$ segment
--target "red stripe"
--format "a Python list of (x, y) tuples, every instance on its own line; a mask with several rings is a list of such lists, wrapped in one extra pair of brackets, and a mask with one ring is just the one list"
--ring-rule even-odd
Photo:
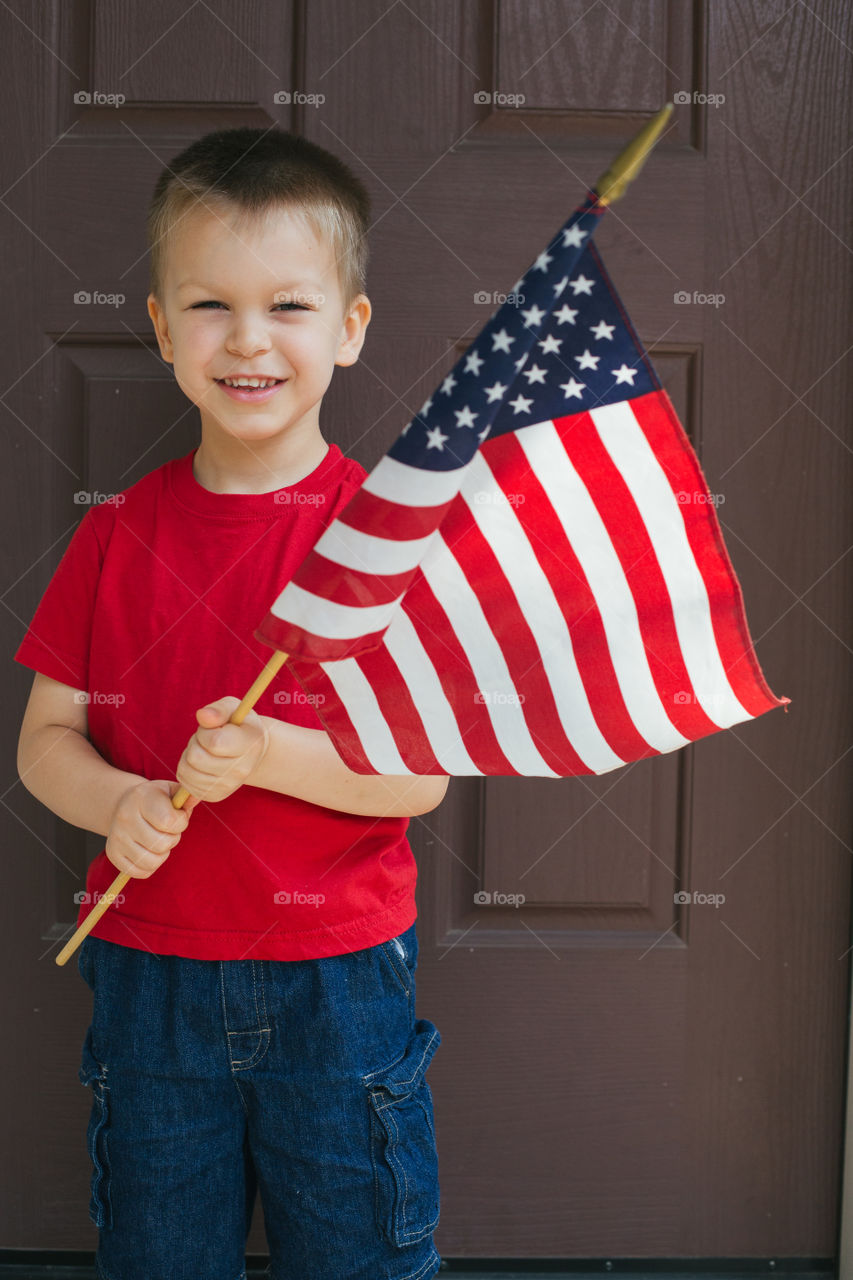
[[(487, 622), (498, 643), (507, 666), (514, 691), (521, 700), (520, 708), (533, 740), (548, 767), (560, 776), (586, 774), (594, 772), (582, 760), (563, 730), (550, 683), (542, 663), (535, 637), (499, 562), (465, 501), (460, 498), (442, 528), (442, 535), (469, 583), (475, 584), (475, 592)], [(488, 714), (487, 705), (482, 705), (483, 714)], [(486, 695), (493, 691), (483, 690)]]
[(640, 631), (651, 674), (665, 714), (680, 733), (692, 741), (719, 730), (697, 701), (677, 635), (671, 599), (647, 529), (629, 488), (610, 456), (590, 416), (583, 414), (583, 420), (563, 419), (555, 423), (570, 459), (585, 485), (604, 524), (629, 586), (637, 609)]
[(427, 536), (440, 524), (453, 500), (437, 506), (420, 507), (397, 503), (374, 495), (362, 488), (353, 497), (339, 515), (340, 521), (357, 530), (375, 536), (397, 541), (411, 540)]
[(384, 629), (355, 639), (334, 640), (304, 630), (269, 613), (253, 634), (260, 641), (297, 658), (318, 662), (340, 660), (350, 656), (353, 649), (371, 648), (380, 643), (384, 634)]
[[(689, 544), (708, 590), (713, 630), (726, 675), (738, 699), (751, 716), (758, 716), (770, 709), (791, 702), (787, 697), (777, 698), (766, 683), (749, 635), (741, 589), (725, 546), (713, 503), (700, 501), (680, 504)], [(708, 494), (708, 486), (692, 448), (666, 393), (662, 391), (644, 396), (632, 401), (631, 407), (649, 443), (668, 478), (674, 493)]]
[(367, 759), (346, 709), (339, 699), (332, 683), (321, 665), (314, 662), (295, 661), (287, 664), (304, 691), (315, 697), (317, 714), (347, 767), (357, 773), (372, 774), (376, 772)]
[[(567, 624), (578, 669), (595, 721), (612, 750), (623, 760), (634, 760), (658, 754), (639, 733), (629, 713), (613, 666), (599, 609), (588, 580), (544, 489), (532, 469), (515, 435), (508, 433), (486, 442), (481, 452), (506, 493), (524, 493), (525, 501), (516, 505), (516, 512), (539, 564), (552, 587), (556, 602)], [(590, 422), (587, 413), (561, 420), (566, 431), (576, 424), (582, 430), (584, 420)]]
[(416, 571), (412, 569), (401, 573), (387, 575), (364, 573), (339, 564), (316, 551), (311, 551), (300, 567), (297, 583), (301, 588), (326, 600), (353, 607), (365, 607), (384, 604), (404, 594)]
[(422, 573), (418, 571), (412, 587), (403, 602), (403, 606), (434, 668), (452, 708), (462, 741), (475, 766), (483, 773), (520, 776), (502, 752), (491, 724), (486, 707), (475, 698), (480, 691), (462, 647), (446, 615)]

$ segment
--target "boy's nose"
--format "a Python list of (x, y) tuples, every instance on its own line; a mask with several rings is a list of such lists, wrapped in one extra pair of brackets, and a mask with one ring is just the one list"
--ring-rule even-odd
[(247, 319), (240, 321), (236, 321), (230, 330), (226, 343), (226, 349), (231, 353), (242, 356), (247, 358), (255, 354), (269, 350), (271, 346), (271, 341), (265, 326), (255, 321)]

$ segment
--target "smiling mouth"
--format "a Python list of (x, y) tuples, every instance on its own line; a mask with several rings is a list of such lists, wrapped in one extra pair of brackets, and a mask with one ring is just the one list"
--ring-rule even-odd
[(249, 390), (267, 389), (269, 387), (279, 385), (285, 380), (274, 378), (223, 378), (215, 380), (218, 384), (228, 386), (234, 389)]

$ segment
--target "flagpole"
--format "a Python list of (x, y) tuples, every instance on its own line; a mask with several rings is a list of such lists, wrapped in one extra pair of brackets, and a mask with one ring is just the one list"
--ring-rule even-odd
[[(101, 898), (55, 958), (56, 965), (63, 966), (120, 893), (131, 878), (131, 873), (123, 872), (117, 876), (108, 890)], [(276, 650), (257, 677), (230, 718), (229, 723), (241, 724), (288, 657), (284, 651)], [(172, 804), (175, 809), (181, 809), (190, 797), (189, 791), (181, 786), (172, 797)]]
[(621, 198), (630, 183), (636, 178), (670, 118), (673, 108), (673, 103), (666, 103), (656, 114), (625, 147), (599, 179), (594, 188), (600, 205), (606, 206)]

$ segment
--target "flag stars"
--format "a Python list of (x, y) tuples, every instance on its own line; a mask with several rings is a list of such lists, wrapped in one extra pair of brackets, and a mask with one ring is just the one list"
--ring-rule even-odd
[(509, 354), (509, 347), (516, 339), (508, 334), (506, 330), (502, 330), (492, 335), (493, 347), (493, 352), (502, 351)]
[(537, 258), (534, 264), (534, 268), (546, 273), (548, 266), (553, 259), (546, 251), (543, 251)]
[(427, 431), (427, 448), (434, 448), (443, 449), (443, 444), (449, 438), (442, 433), (438, 426)]
[(484, 362), (478, 353), (475, 351), (467, 354), (464, 370), (467, 373), (473, 373), (475, 376), (479, 374), (480, 368)]
[(530, 386), (535, 382), (545, 385), (545, 370), (534, 364), (531, 368), (525, 370), (523, 374), (528, 380)]
[(603, 319), (596, 325), (590, 327), (594, 337), (598, 340), (605, 339), (612, 340), (615, 326), (606, 323)]
[(534, 400), (526, 398), (519, 394), (515, 400), (509, 402), (513, 408), (514, 416), (521, 412), (528, 413)]
[(582, 248), (582, 241), (589, 234), (577, 225), (568, 228), (563, 231), (563, 247), (571, 247)]
[(542, 348), (543, 354), (558, 353), (563, 340), (557, 338), (553, 335), (549, 335), (537, 344)]
[(443, 381), (441, 387), (441, 392), (447, 395), (451, 393), (452, 390), (458, 383), (451, 372)]
[(532, 307), (522, 312), (522, 318), (526, 326), (539, 326), (547, 313), (534, 304)]
[(472, 412), (469, 406), (465, 406), (463, 409), (455, 411), (455, 416), (457, 420), (457, 427), (474, 427), (474, 420), (478, 414)]
[(595, 282), (581, 274), (574, 280), (570, 281), (570, 285), (573, 290), (575, 296), (582, 294), (589, 295)]
[(564, 305), (559, 311), (555, 313), (555, 317), (560, 326), (564, 323), (575, 324), (575, 318), (578, 313), (577, 309), (571, 309), (568, 305)]
[(581, 399), (583, 391), (585, 390), (585, 385), (578, 381), (572, 376), (567, 383), (560, 385), (567, 398), (574, 397)]
[(500, 400), (508, 389), (508, 386), (501, 384), (498, 380), (490, 387), (484, 388), (488, 397), (488, 404)]
[(625, 383), (633, 387), (634, 383), (634, 379), (637, 375), (637, 370), (628, 367), (624, 362), (619, 369), (610, 370), (616, 379), (616, 384)]
[(601, 357), (593, 355), (587, 348), (580, 356), (576, 356), (575, 359), (578, 362), (580, 369), (589, 369), (596, 370)]

